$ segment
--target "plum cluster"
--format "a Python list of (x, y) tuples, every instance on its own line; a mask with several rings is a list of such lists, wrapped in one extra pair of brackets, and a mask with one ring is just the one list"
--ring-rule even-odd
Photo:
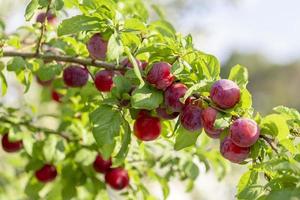
[[(157, 108), (155, 112), (147, 111), (143, 110), (139, 112), (134, 123), (134, 133), (137, 138), (142, 141), (151, 141), (157, 139), (161, 133), (161, 120), (171, 120), (178, 117), (182, 126), (190, 132), (201, 131), (203, 129), (208, 136), (215, 139), (219, 138), (224, 129), (215, 128), (214, 124), (219, 112), (235, 107), (240, 102), (240, 89), (236, 83), (230, 80), (222, 79), (215, 82), (211, 88), (210, 97), (213, 106), (204, 107), (201, 100), (192, 96), (187, 98), (185, 102), (181, 101), (189, 88), (185, 85), (177, 81), (175, 76), (171, 72), (172, 65), (166, 62), (161, 61), (153, 64), (144, 78), (152, 86), (164, 92), (164, 103)], [(260, 133), (259, 128), (254, 120), (243, 118), (234, 120), (229, 128), (229, 135), (221, 142), (220, 151), (225, 158), (236, 163), (240, 163), (248, 157), (250, 152), (250, 148), (257, 140)], [(95, 77), (95, 85), (98, 90), (102, 92), (109, 92), (114, 87), (113, 82), (113, 77), (124, 73), (118, 73), (108, 70), (100, 70)], [(107, 43), (103, 42), (104, 40), (100, 38), (100, 34), (94, 34), (88, 43), (88, 50), (92, 58), (105, 59), (105, 53), (103, 53), (107, 48)], [(136, 62), (141, 71), (146, 69), (148, 63), (136, 59)], [(125, 68), (133, 68), (133, 64), (126, 58), (121, 64)], [(101, 54), (103, 56), (96, 56)]]
[(107, 160), (105, 160), (99, 153), (96, 157), (94, 163), (93, 161), (93, 166), (96, 172), (100, 173), (105, 174), (105, 182), (111, 187), (116, 190), (121, 190), (125, 188), (129, 185), (129, 177), (128, 173), (124, 168), (120, 167), (112, 168), (112, 159), (110, 158)]
[[(134, 124), (134, 134), (140, 141), (152, 141), (158, 138), (162, 131), (161, 120), (172, 120), (179, 117), (179, 121), (182, 127), (191, 132), (191, 133), (204, 130), (209, 137), (216, 139), (220, 138), (221, 133), (228, 130), (229, 134), (221, 141), (220, 147), (220, 151), (223, 157), (235, 163), (241, 163), (250, 155), (250, 147), (258, 140), (260, 133), (259, 128), (255, 121), (245, 118), (240, 118), (234, 119), (228, 129), (216, 128), (214, 124), (217, 118), (219, 112), (223, 112), (236, 106), (240, 100), (240, 89), (236, 83), (230, 80), (222, 79), (215, 82), (211, 88), (210, 93), (210, 103), (204, 102), (203, 99), (192, 96), (188, 97), (184, 102), (182, 100), (188, 90), (186, 85), (177, 81), (175, 76), (171, 72), (172, 65), (167, 62), (156, 62), (149, 66), (147, 62), (135, 59), (139, 69), (143, 72), (145, 81), (157, 89), (162, 91), (164, 95), (164, 102), (154, 111), (140, 110), (137, 115)], [(121, 167), (111, 168), (112, 164), (112, 159), (106, 160), (98, 154), (93, 164), (95, 171), (105, 174), (105, 179), (106, 183), (116, 190), (120, 190), (128, 186), (129, 182), (129, 177), (127, 171)], [(106, 69), (98, 71), (93, 78), (95, 87), (99, 92), (110, 92), (114, 86), (113, 78), (116, 76), (122, 76), (128, 69), (133, 68), (133, 65), (127, 57), (121, 63), (121, 67), (119, 71), (108, 70)], [(66, 87), (76, 88), (80, 88), (86, 85), (88, 81), (90, 73), (86, 66), (72, 64), (63, 69), (63, 80)], [(102, 37), (100, 33), (95, 33), (87, 43), (87, 48), (92, 59), (106, 60), (106, 55), (108, 42)], [(57, 175), (56, 167), (50, 164), (46, 164), (34, 174), (38, 180), (42, 182), (48, 182), (54, 180)], [(8, 152), (15, 152), (22, 148), (22, 141), (9, 142), (7, 133), (2, 139), (2, 145), (4, 150)], [(53, 89), (51, 93), (53, 101), (61, 102), (62, 95)], [(43, 86), (50, 86), (53, 80), (42, 81), (37, 77), (37, 82)]]

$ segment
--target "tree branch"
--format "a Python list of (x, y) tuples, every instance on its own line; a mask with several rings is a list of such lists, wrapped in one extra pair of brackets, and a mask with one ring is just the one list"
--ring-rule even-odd
[(7, 123), (16, 126), (24, 126), (28, 128), (30, 130), (36, 132), (42, 132), (46, 134), (54, 134), (59, 136), (67, 140), (68, 141), (72, 140), (71, 139), (65, 135), (61, 134), (61, 133), (54, 130), (49, 129), (47, 128), (39, 127), (35, 126), (28, 122), (15, 122), (7, 118), (1, 117), (0, 120), (0, 122)]
[(86, 66), (93, 66), (101, 68), (104, 68), (112, 70), (122, 70), (119, 68), (117, 68), (115, 64), (109, 63), (102, 61), (94, 60), (89, 58), (85, 59), (77, 58), (71, 56), (57, 55), (53, 55), (30, 53), (25, 53), (10, 51), (4, 51), (3, 53), (3, 57), (22, 57), (26, 59), (36, 58), (48, 61), (58, 61), (72, 63), (80, 64)]
[(275, 153), (276, 151), (276, 154), (280, 154), (279, 153), (277, 149), (273, 144), (273, 140), (264, 135), (263, 135), (258, 136), (264, 140), (264, 141), (268, 143), (270, 147), (274, 150)]

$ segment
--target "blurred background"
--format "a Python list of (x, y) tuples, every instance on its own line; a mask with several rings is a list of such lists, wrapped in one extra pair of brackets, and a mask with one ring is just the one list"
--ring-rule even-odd
[[(167, 20), (171, 21), (177, 30), (185, 35), (191, 33), (194, 39), (194, 44), (200, 50), (215, 55), (220, 59), (222, 67), (222, 76), (227, 78), (230, 68), (236, 64), (240, 64), (249, 68), (250, 75), (249, 89), (253, 96), (254, 108), (263, 114), (269, 113), (273, 107), (281, 104), (300, 110), (300, 94), (299, 90), (300, 80), (300, 1), (296, 0), (275, 1), (271, 0), (168, 0), (161, 1), (157, 0), (146, 0), (149, 4), (154, 3), (161, 6)], [(242, 166), (232, 166), (231, 171), (223, 181), (219, 182), (213, 172), (205, 173), (203, 170), (197, 181), (193, 192), (186, 194), (184, 185), (175, 180), (171, 185), (171, 195), (169, 199), (175, 200), (190, 199), (216, 200), (220, 199), (227, 200), (234, 199), (235, 186), (244, 170)], [(0, 17), (6, 21), (8, 34), (24, 23), (24, 10), (28, 0), (0, 0)], [(22, 91), (12, 82), (8, 95), (5, 100), (10, 103), (20, 101)], [(7, 169), (1, 161), (0, 170)], [(0, 159), (4, 157), (1, 152)], [(1, 188), (4, 183), (0, 183)]]

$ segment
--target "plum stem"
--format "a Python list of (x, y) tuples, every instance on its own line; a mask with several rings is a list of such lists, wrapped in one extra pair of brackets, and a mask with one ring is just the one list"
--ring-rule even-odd
[(50, 7), (52, 2), (52, 0), (49, 0), (49, 3), (46, 10), (45, 17), (44, 21), (43, 22), (40, 31), (41, 29), (41, 33), (38, 39), (36, 48), (36, 52), (35, 52), (37, 56), (40, 52), (40, 49), (42, 42), (43, 37), (45, 32), (46, 32), (46, 29), (47, 17), (50, 11)]
[(258, 136), (264, 140), (264, 141), (268, 143), (270, 147), (274, 150), (275, 153), (276, 151), (276, 154), (280, 154), (279, 153), (276, 147), (274, 146), (273, 141), (272, 139), (267, 137), (268, 136), (262, 135)]
[(3, 57), (20, 57), (28, 59), (36, 58), (48, 61), (58, 61), (71, 63), (75, 63), (83, 65), (99, 67), (99, 68), (103, 68), (117, 71), (122, 70), (118, 68), (117, 69), (115, 64), (105, 62), (101, 61), (95, 61), (89, 58), (87, 59), (83, 59), (70, 56), (58, 55), (50, 55), (38, 53), (39, 54), (33, 53), (24, 53), (12, 51), (4, 51), (3, 53)]

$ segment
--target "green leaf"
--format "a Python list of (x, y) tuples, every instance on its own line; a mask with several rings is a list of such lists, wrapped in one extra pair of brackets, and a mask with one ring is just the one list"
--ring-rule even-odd
[(101, 21), (100, 19), (96, 17), (91, 17), (82, 15), (78, 15), (65, 20), (59, 25), (58, 30), (58, 36), (66, 35), (70, 34), (74, 34), (78, 33), (82, 31), (88, 31), (100, 29), (98, 28), (101, 27)]
[(60, 74), (62, 67), (59, 65), (52, 65), (48, 66), (42, 66), (38, 69), (37, 74), (38, 78), (43, 81), (47, 81), (53, 79), (55, 76)]
[(241, 176), (239, 182), (237, 186), (237, 190), (239, 194), (240, 193), (248, 187), (248, 186), (256, 184), (258, 180), (258, 173), (256, 171), (250, 170), (248, 171)]
[(8, 85), (5, 77), (3, 73), (4, 72), (0, 72), (1, 86), (2, 96), (3, 96), (7, 93), (7, 89)]
[(39, 182), (38, 181), (35, 177), (31, 177), (28, 181), (27, 186), (26, 184), (25, 191), (26, 195), (34, 199), (40, 199), (39, 192), (44, 186), (45, 185)]
[(252, 185), (247, 187), (237, 195), (237, 199), (241, 200), (258, 199), (262, 194), (263, 196), (264, 188), (264, 187), (260, 185)]
[(7, 65), (7, 69), (8, 71), (12, 71), (19, 72), (25, 69), (27, 65), (26, 61), (21, 57), (14, 57), (13, 59), (9, 61)]
[(29, 4), (27, 5), (25, 13), (25, 17), (26, 21), (28, 21), (33, 17), (34, 13), (37, 9), (39, 5), (38, 0), (31, 0)]
[(34, 138), (32, 138), (31, 134), (26, 133), (22, 139), (23, 145), (25, 150), (28, 155), (32, 156), (33, 149), (33, 145), (35, 141)]
[(144, 85), (144, 86), (138, 88), (134, 91), (132, 96), (131, 99), (131, 104), (133, 108), (139, 109), (143, 109), (152, 110), (157, 108), (163, 101), (163, 95), (162, 91), (160, 91), (148, 85)]
[(105, 144), (99, 147), (99, 150), (103, 158), (106, 159), (106, 160), (110, 158), (112, 153), (113, 153), (114, 150), (116, 145), (116, 144), (115, 140), (113, 143), (109, 144)]
[(300, 120), (300, 114), (296, 109), (290, 108), (283, 106), (280, 106), (273, 108), (273, 110), (281, 114), (283, 114), (289, 119), (293, 119)]
[(126, 48), (125, 47), (125, 51), (130, 61), (133, 65), (133, 69), (136, 76), (138, 78), (140, 82), (140, 85), (141, 87), (144, 83), (144, 81), (142, 77), (141, 72), (135, 58), (133, 56), (130, 51), (130, 49)]
[(131, 19), (128, 19), (125, 21), (124, 28), (129, 30), (132, 31), (145, 31), (146, 29), (146, 27), (144, 23), (138, 19), (133, 18), (129, 18)]
[(39, 5), (42, 7), (47, 7), (49, 5), (50, 1), (48, 0), (38, 0)]
[(117, 76), (113, 78), (113, 81), (115, 86), (112, 90), (112, 94), (113, 94), (119, 99), (121, 99), (123, 94), (126, 93), (130, 92), (132, 86), (130, 81), (123, 76)]
[[(219, 79), (220, 69), (220, 64), (218, 60), (215, 56), (201, 53), (201, 54), (196, 55), (198, 56), (197, 64), (196, 62), (197, 69), (200, 71), (200, 75), (205, 77), (206, 79), (211, 80), (215, 80)], [(199, 79), (201, 78), (200, 76)]]
[(128, 153), (129, 149), (129, 145), (131, 141), (131, 130), (130, 125), (127, 121), (123, 119), (123, 123), (122, 124), (124, 131), (124, 133), (120, 150), (119, 151), (115, 157), (114, 165), (118, 166), (123, 163)]
[(199, 169), (197, 165), (192, 161), (187, 161), (189, 162), (186, 162), (183, 168), (184, 173), (191, 179), (193, 180), (197, 180), (196, 179), (199, 175)]
[(69, 180), (67, 182), (66, 180), (64, 184), (63, 185), (62, 192), (61, 190), (62, 199), (70, 200), (71, 199), (74, 197), (76, 197), (77, 193), (76, 187), (76, 183), (73, 182), (75, 181)]
[(210, 89), (213, 82), (209, 82), (205, 80), (202, 80), (198, 83), (193, 85), (193, 86), (188, 89), (183, 98), (183, 102), (189, 97), (193, 94), (196, 93), (208, 92)]
[(261, 131), (264, 135), (265, 134), (276, 136), (279, 141), (280, 141), (287, 138), (289, 133), (289, 128), (285, 118), (282, 116), (278, 114), (271, 114), (262, 119), (261, 126), (260, 124)]
[(299, 188), (294, 188), (296, 189), (290, 188), (285, 188), (281, 190), (278, 190), (270, 191), (270, 193), (265, 200), (285, 200), (283, 199), (290, 200), (298, 200), (300, 196), (300, 192)]
[(216, 119), (214, 123), (214, 128), (219, 129), (221, 129), (229, 127), (231, 120), (231, 115), (221, 114), (223, 113), (218, 112)]
[(233, 66), (230, 72), (229, 79), (237, 83), (238, 85), (241, 89), (245, 89), (247, 85), (248, 81), (248, 71), (246, 67), (239, 65)]
[(252, 96), (250, 92), (245, 88), (246, 89), (241, 90), (241, 95), (239, 103), (234, 107), (237, 108), (237, 112), (241, 115), (244, 115), (244, 113), (250, 110), (251, 110), (252, 106)]
[(284, 139), (280, 141), (280, 144), (292, 154), (296, 154), (297, 152), (297, 147), (296, 149), (294, 142), (293, 144), (292, 140), (288, 139)]
[(154, 30), (161, 34), (162, 36), (174, 38), (176, 33), (176, 31), (172, 25), (168, 22), (164, 20), (160, 20), (156, 21), (151, 24), (150, 25), (150, 29)]
[(108, 152), (104, 153), (108, 154), (112, 152), (111, 150), (113, 146), (114, 148), (114, 138), (119, 135), (122, 118), (120, 112), (112, 107), (107, 105), (100, 105), (97, 109), (90, 114), (90, 120), (93, 126), (92, 132), (97, 144), (101, 149), (103, 151), (105, 150), (104, 146), (108, 144)]
[(112, 34), (108, 42), (107, 53), (107, 59), (110, 60), (116, 60), (118, 61), (120, 56), (123, 54), (124, 50), (124, 48), (121, 39), (118, 34), (114, 33), (116, 34)]
[(181, 126), (177, 129), (176, 134), (178, 136), (176, 136), (174, 148), (177, 152), (178, 151), (187, 147), (189, 147), (195, 145), (197, 141), (197, 139), (201, 132), (190, 132), (185, 129)]
[(57, 140), (56, 136), (52, 135), (50, 135), (47, 139), (44, 144), (43, 150), (43, 154), (45, 159), (47, 162), (51, 162), (53, 159), (55, 154), (56, 148)]
[(7, 44), (14, 47), (18, 49), (22, 46), (21, 45), (20, 37), (15, 35), (11, 35), (13, 36), (10, 36), (8, 42), (7, 40)]
[(54, 6), (57, 11), (61, 10), (62, 9), (64, 5), (64, 1), (62, 0), (55, 0), (54, 2)]

